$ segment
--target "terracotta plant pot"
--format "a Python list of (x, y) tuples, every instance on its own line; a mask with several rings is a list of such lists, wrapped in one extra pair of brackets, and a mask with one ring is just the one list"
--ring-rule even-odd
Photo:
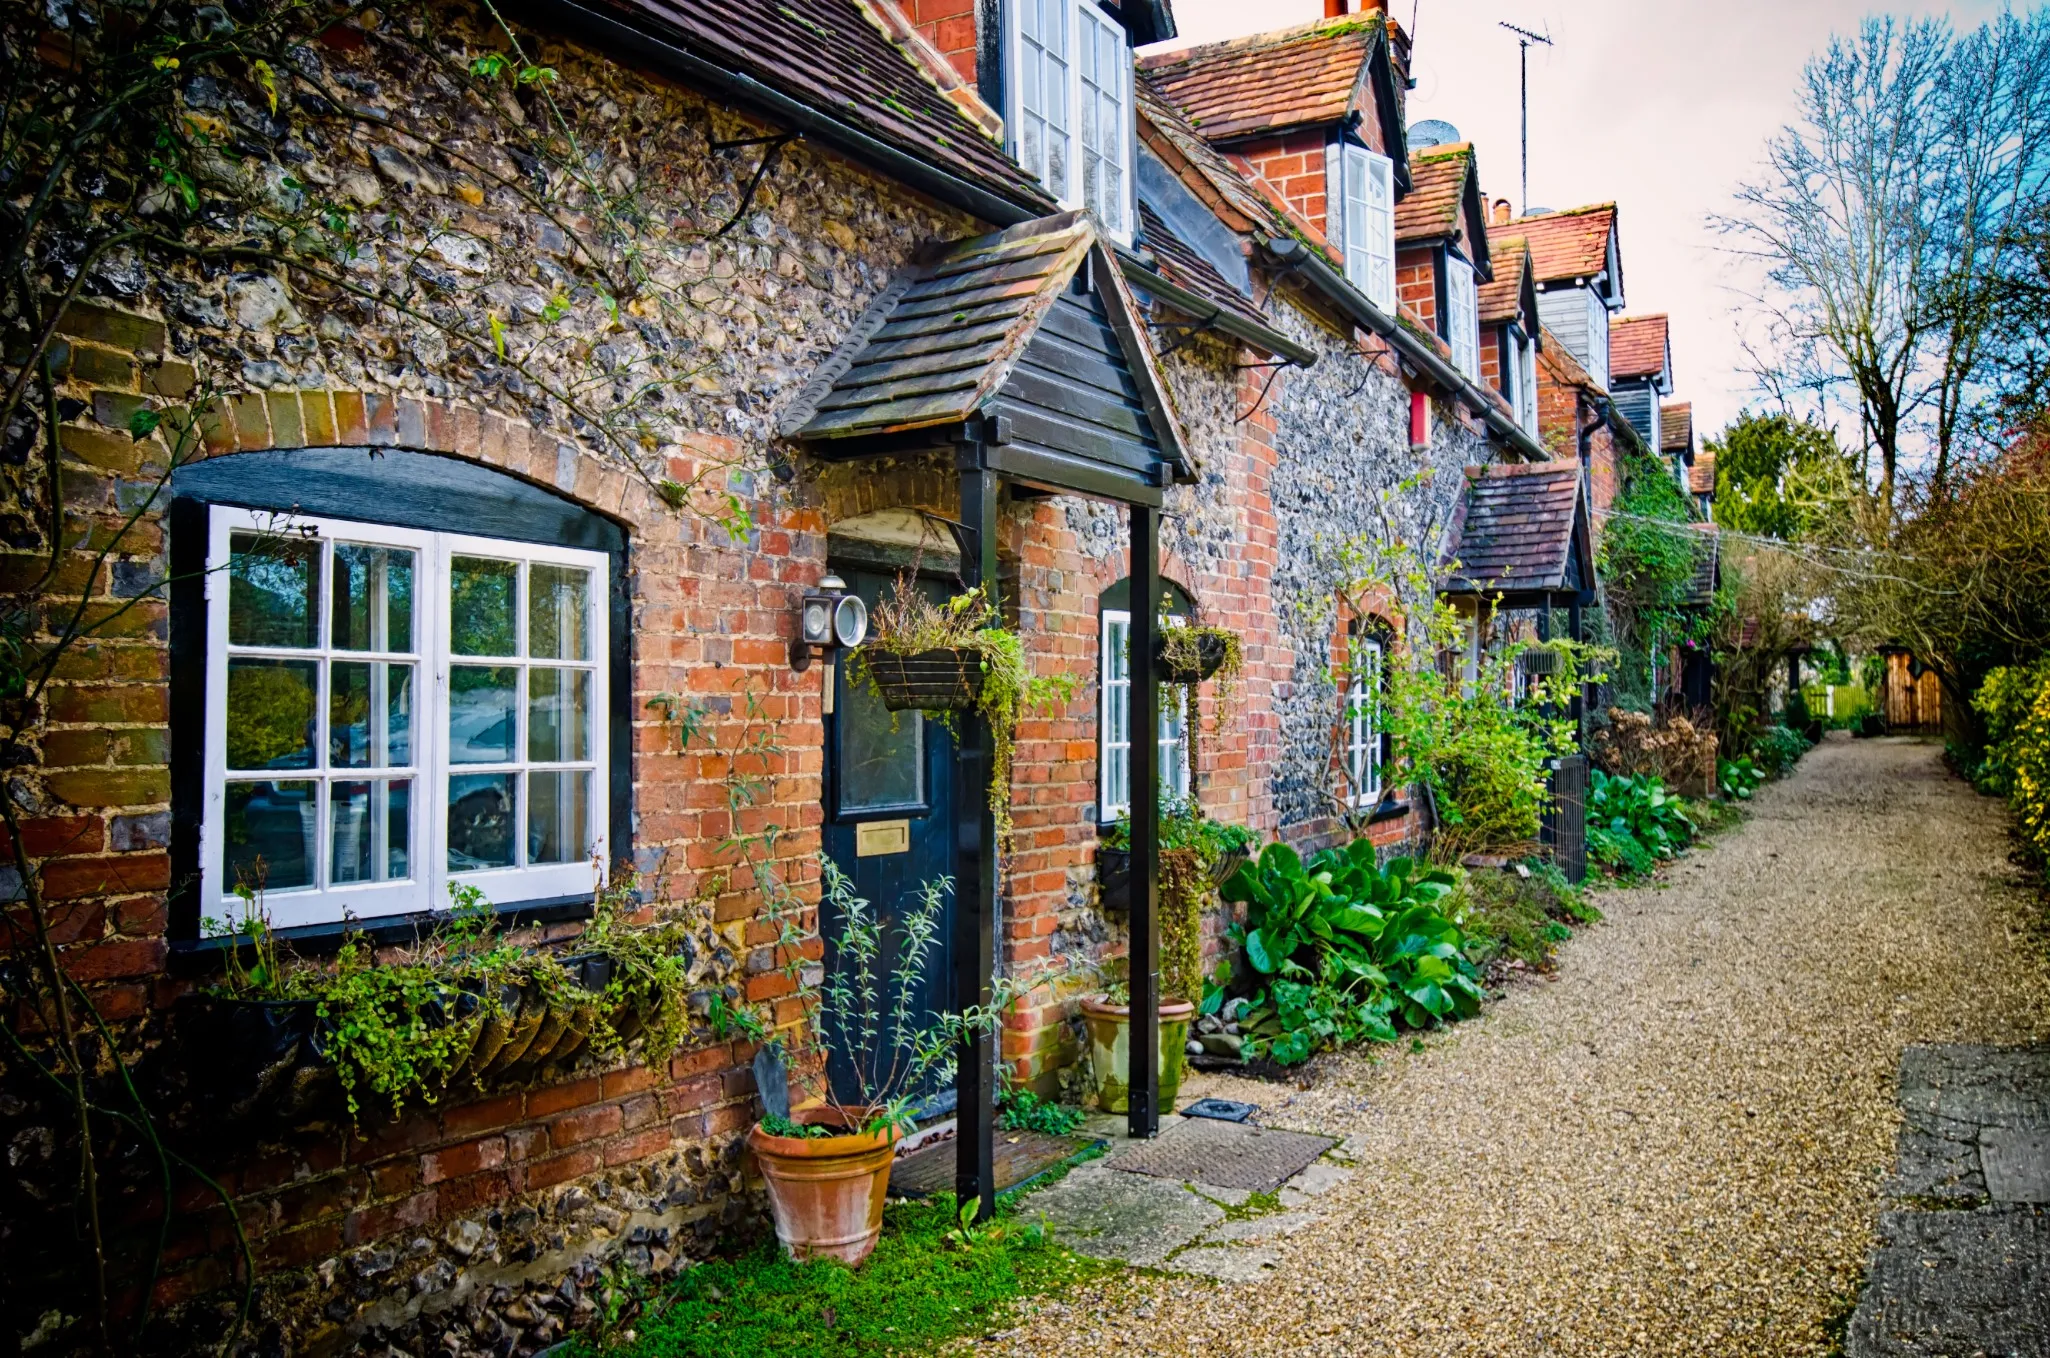
[[(1082, 1009), (1091, 1040), (1091, 1056), (1099, 1106), (1108, 1113), (1126, 1113), (1129, 1109), (1127, 1077), (1130, 1063), (1130, 1007), (1110, 1003), (1097, 996), (1084, 999)], [(1171, 1108), (1178, 1092), (1189, 1025), (1194, 1015), (1194, 1006), (1186, 1001), (1169, 1000), (1159, 1003), (1159, 1061), (1157, 1079), (1158, 1107), (1164, 1111)]]
[[(895, 1128), (871, 1135), (856, 1131), (820, 1138), (783, 1137), (766, 1133), (758, 1123), (748, 1137), (766, 1183), (778, 1239), (791, 1259), (834, 1258), (852, 1267), (861, 1264), (874, 1249), (881, 1227), (890, 1170), (899, 1133)], [(847, 1125), (833, 1109), (795, 1111), (794, 1122), (840, 1128)]]

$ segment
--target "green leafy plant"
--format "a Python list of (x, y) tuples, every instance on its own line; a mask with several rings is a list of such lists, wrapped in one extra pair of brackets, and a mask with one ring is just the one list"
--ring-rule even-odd
[[(1008, 844), (1010, 832), (1011, 771), (1017, 723), (1028, 711), (1060, 709), (1073, 699), (1078, 680), (1071, 674), (1038, 675), (1033, 672), (1020, 635), (1006, 626), (988, 583), (938, 602), (919, 589), (913, 573), (900, 574), (893, 593), (874, 610), (870, 639), (848, 657), (849, 678), (882, 693), (864, 656), (869, 652), (909, 655), (935, 650), (963, 651), (976, 655), (983, 680), (974, 708), (987, 724), (992, 738), (988, 796), (1000, 839)], [(951, 729), (954, 713), (943, 711), (929, 714)]]
[(837, 1134), (837, 1129), (827, 1125), (802, 1123), (772, 1112), (764, 1115), (760, 1120), (760, 1126), (765, 1133), (780, 1137), (803, 1139), (824, 1139)]
[[(1197, 624), (1164, 623), (1160, 628), (1161, 656), (1169, 672), (1190, 673), (1200, 668), (1206, 643), (1221, 650), (1224, 659), (1211, 678), (1216, 682), (1217, 720), (1221, 727), (1236, 709), (1244, 663), (1243, 644), (1239, 634), (1226, 628)], [(1193, 726), (1195, 684), (1169, 683), (1167, 687), (1170, 702), (1185, 711)]]
[(1784, 776), (1812, 746), (1800, 730), (1784, 725), (1774, 725), (1766, 728), (1759, 734), (1752, 746), (1750, 756), (1754, 763), (1770, 777)]
[[(1166, 997), (1198, 1002), (1202, 992), (1202, 909), (1221, 865), (1248, 854), (1257, 838), (1249, 828), (1211, 820), (1194, 797), (1164, 799), (1159, 820), (1159, 918), (1161, 934), (1161, 994)], [(1107, 848), (1130, 851), (1130, 815), (1120, 817), (1103, 841)]]
[(1718, 781), (1723, 795), (1738, 800), (1747, 800), (1769, 779), (1766, 773), (1750, 756), (1719, 760)]
[(1001, 1124), (1009, 1130), (1027, 1130), (1052, 1135), (1068, 1135), (1080, 1126), (1087, 1115), (1080, 1109), (1066, 1106), (1052, 1100), (1041, 1099), (1029, 1090), (1017, 1090), (1008, 1095), (1004, 1101), (1000, 1116)]
[(1693, 839), (1696, 827), (1683, 799), (1667, 790), (1659, 779), (1649, 775), (1615, 776), (1596, 769), (1591, 771), (1587, 807), (1589, 852), (1601, 862), (1624, 870), (1627, 875), (1642, 875), (1657, 861), (1674, 857)]
[(1981, 784), (2007, 796), (2026, 855), (2039, 863), (2050, 860), (2050, 660), (2011, 671), (1993, 670), (1976, 701), (1987, 722), (1989, 740)]

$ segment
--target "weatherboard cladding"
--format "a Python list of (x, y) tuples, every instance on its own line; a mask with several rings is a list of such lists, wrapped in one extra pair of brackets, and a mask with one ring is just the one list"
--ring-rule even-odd
[(1585, 582), (1575, 547), (1576, 525), (1584, 521), (1580, 468), (1574, 463), (1493, 466), (1468, 469), (1469, 488), (1455, 519), (1444, 560), (1448, 571), (1442, 589), (1451, 594), (1510, 594), (1578, 591)]
[(754, 80), (894, 147), (1019, 203), (1051, 211), (1055, 205), (1040, 184), (990, 140), (864, 14), (854, 0), (596, 0), (631, 25), (678, 44), (697, 57)]

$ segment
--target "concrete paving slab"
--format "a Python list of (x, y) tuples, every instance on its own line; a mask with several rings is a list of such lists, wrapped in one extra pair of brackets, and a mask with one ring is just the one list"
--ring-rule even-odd
[(1173, 1252), (1191, 1243), (1227, 1219), (1225, 1209), (1169, 1181), (1114, 1171), (1101, 1159), (1079, 1167), (1057, 1183), (1029, 1197), (1021, 1210), (1028, 1220), (1043, 1213), (1055, 1231), (1056, 1238), (1078, 1252), (1099, 1258), (1123, 1260), (1140, 1267), (1160, 1267)]
[(1270, 1249), (1236, 1247), (1232, 1248), (1199, 1247), (1185, 1250), (1165, 1265), (1173, 1271), (1206, 1276), (1230, 1283), (1247, 1283), (1259, 1281), (1279, 1266), (1279, 1255)]
[(1314, 1212), (1284, 1211), (1226, 1222), (1212, 1230), (1203, 1238), (1204, 1244), (1235, 1244), (1284, 1238), (1310, 1226), (1320, 1218)]
[(1885, 1244), (1876, 1255), (1870, 1280), (1847, 1329), (1846, 1358), (2050, 1358), (2050, 1216), (2031, 1206), (1970, 1211), (1890, 1212), (1881, 1216), (1880, 1233)]
[(1993, 1127), (1981, 1132), (1979, 1150), (1988, 1195), (1996, 1202), (2007, 1204), (2050, 1204), (2050, 1132)]

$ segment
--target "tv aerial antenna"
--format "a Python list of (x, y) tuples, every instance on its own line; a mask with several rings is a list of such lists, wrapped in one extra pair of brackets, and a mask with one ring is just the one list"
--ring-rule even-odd
[(1518, 38), (1521, 85), (1521, 112), (1522, 194), (1519, 211), (1527, 213), (1529, 206), (1528, 176), (1529, 160), (1528, 77), (1528, 51), (1533, 44), (1555, 46), (1549, 35), (1537, 33), (1502, 20), (1499, 26), (1511, 32)]

